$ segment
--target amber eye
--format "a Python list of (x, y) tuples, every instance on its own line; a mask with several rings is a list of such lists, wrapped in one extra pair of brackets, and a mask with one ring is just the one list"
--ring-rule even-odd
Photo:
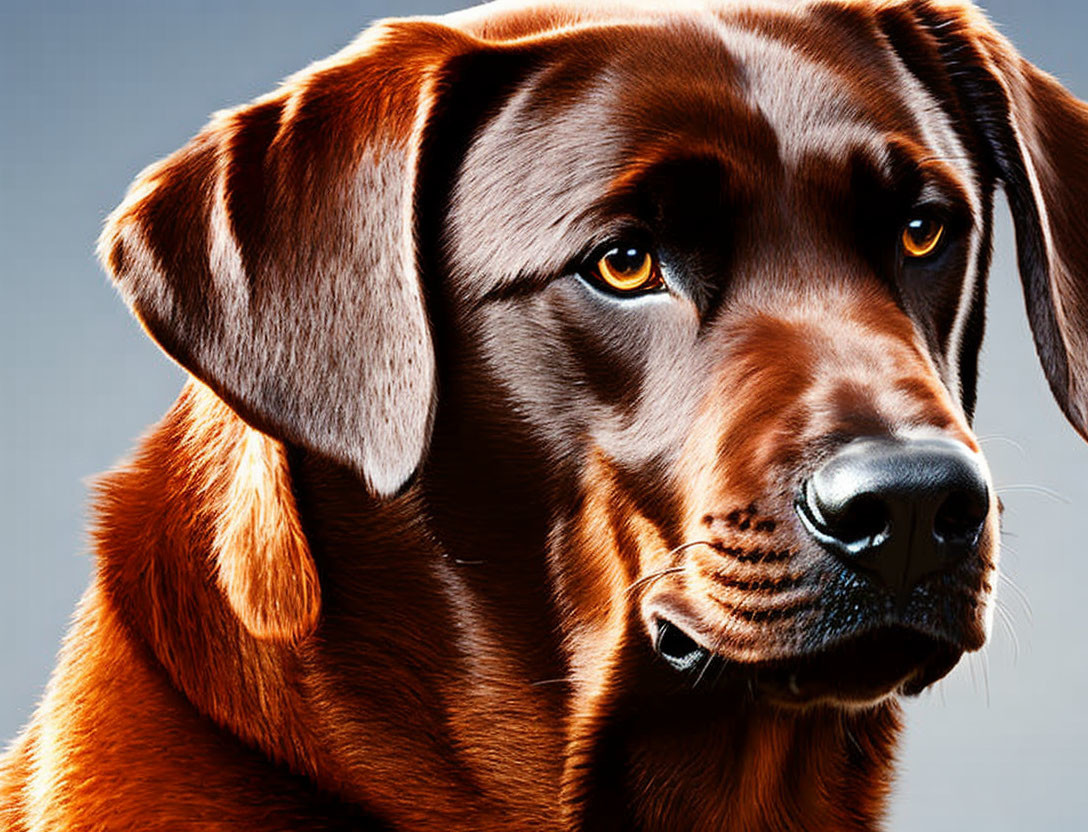
[(650, 252), (637, 246), (619, 246), (611, 249), (598, 259), (593, 268), (594, 275), (609, 288), (621, 293), (633, 293), (659, 289), (664, 285), (656, 260)]
[(934, 253), (938, 248), (944, 236), (944, 224), (932, 218), (916, 218), (909, 221), (903, 230), (901, 237), (902, 248), (909, 258), (924, 258)]

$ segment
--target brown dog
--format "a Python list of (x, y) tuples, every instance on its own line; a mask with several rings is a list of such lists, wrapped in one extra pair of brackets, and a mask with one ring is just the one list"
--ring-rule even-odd
[(0, 817), (6, 830), (873, 830), (881, 817), (898, 723), (895, 694), (921, 691), (987, 636), (997, 553), (997, 501), (971, 429), (995, 186), (1004, 185), (1015, 216), (1025, 296), (1040, 357), (1058, 402), (1081, 434), (1088, 422), (1088, 108), (1019, 57), (973, 8), (927, 0), (831, 0), (798, 4), (497, 6), (437, 19), (385, 23), (252, 105), (218, 115), (187, 147), (142, 174), (102, 236), (102, 260), (148, 333), (194, 377), (131, 461), (99, 484), (95, 532), (98, 567), (42, 706), (0, 770)]

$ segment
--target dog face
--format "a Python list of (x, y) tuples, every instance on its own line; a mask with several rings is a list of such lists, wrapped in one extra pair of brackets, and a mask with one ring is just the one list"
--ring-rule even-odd
[[(569, 38), (474, 136), (453, 184), (441, 260), (457, 331), (470, 333), (456, 377), (476, 376), (476, 391), (495, 389), (505, 418), (488, 429), (500, 435), (524, 434), (525, 456), (545, 459), (557, 491), (584, 497), (559, 511), (550, 546), (553, 570), (582, 638), (599, 645), (624, 597), (638, 601), (646, 635), (672, 663), (705, 678), (716, 658), (742, 666), (780, 699), (872, 700), (906, 682), (917, 690), (949, 669), (963, 649), (978, 649), (985, 637), (996, 553), (997, 505), (968, 422), (978, 335), (967, 330), (979, 313), (978, 271), (987, 246), (987, 189), (951, 119), (876, 37), (863, 38), (842, 9), (817, 13), (772, 42), (728, 14), (664, 27), (585, 31)], [(861, 438), (872, 439), (868, 453), (889, 455), (880, 475), (849, 464), (837, 477), (859, 477), (854, 538), (839, 546), (812, 528), (799, 495), (816, 473), (856, 452)], [(914, 521), (895, 513), (925, 514), (917, 523), (947, 522), (964, 542), (947, 560), (920, 542), (904, 557), (860, 541), (866, 535), (911, 535)], [(915, 456), (978, 482), (895, 497), (865, 479), (896, 475)], [(609, 263), (621, 259), (648, 272), (643, 285), (617, 287)], [(912, 248), (912, 222), (940, 240), (922, 256)], [(479, 422), (471, 406), (457, 419)]]
[[(749, 7), (494, 10), (386, 26), (252, 106), (222, 115), (184, 151), (145, 172), (103, 236), (104, 260), (152, 336), (251, 424), (279, 440), (351, 470), (380, 500), (409, 494), (443, 551), (466, 563), (481, 559), (545, 579), (519, 596), (553, 616), (573, 686), (598, 689), (623, 664), (628, 681), (678, 673), (756, 688), (778, 703), (871, 703), (896, 690), (919, 691), (986, 639), (997, 556), (997, 500), (971, 428), (994, 187), (1004, 184), (1016, 215), (1022, 272), (1036, 344), (1058, 402), (1081, 433), (1086, 427), (1088, 229), (1072, 192), (1088, 180), (1088, 112), (1048, 78), (1024, 64), (971, 8), (922, 1)], [(473, 596), (495, 600), (508, 584), (468, 578)], [(245, 610), (245, 587), (231, 596)]]

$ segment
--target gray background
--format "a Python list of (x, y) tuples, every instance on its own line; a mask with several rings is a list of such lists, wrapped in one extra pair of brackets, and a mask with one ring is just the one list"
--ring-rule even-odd
[[(49, 674), (59, 642), (92, 567), (86, 545), (86, 478), (111, 466), (166, 409), (181, 385), (182, 373), (158, 352), (128, 316), (93, 259), (93, 244), (104, 217), (142, 166), (180, 146), (214, 111), (270, 90), (281, 77), (337, 49), (377, 15), (442, 11), (456, 4), (390, 3), (177, 0), (166, 2), (4, 2), (0, 6), (0, 391), (0, 471), (0, 743), (28, 720)], [(1013, 265), (1009, 223), (1001, 213), (977, 426), (1007, 508), (1000, 619), (987, 651), (965, 660), (949, 679), (907, 706), (909, 721), (890, 829), (897, 830), (1068, 830), (1088, 828), (1088, 671), (1085, 667), (1088, 510), (1088, 450), (1052, 404), (1031, 348)], [(1088, 100), (1088, 3), (994, 0), (986, 7), (1024, 53)]]

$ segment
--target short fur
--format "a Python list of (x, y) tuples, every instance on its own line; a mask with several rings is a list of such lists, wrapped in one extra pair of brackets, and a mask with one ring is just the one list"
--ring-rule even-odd
[[(1080, 433), (1088, 431), (1088, 107), (1020, 57), (972, 6), (934, 0), (829, 0), (795, 3), (500, 3), (441, 18), (385, 22), (252, 104), (219, 115), (181, 151), (143, 171), (102, 234), (101, 259), (148, 334), (193, 375), (172, 410), (95, 490), (95, 572), (38, 713), (0, 761), (0, 820), (5, 830), (707, 830), (876, 830), (890, 786), (899, 715), (895, 694), (921, 690), (987, 638), (997, 557), (998, 507), (993, 499), (976, 552), (950, 572), (924, 578), (894, 610), (807, 537), (792, 508), (798, 485), (834, 449), (859, 436), (942, 436), (979, 451), (970, 427), (983, 318), (994, 188), (1004, 186), (1015, 216), (1025, 298), (1041, 361), (1059, 405)], [(633, 238), (659, 253), (668, 292), (619, 298), (594, 285), (584, 265), (610, 241)], [(918, 205), (938, 206), (951, 238), (939, 259), (918, 265), (895, 259), (896, 234)], [(654, 651), (662, 615), (710, 648), (715, 658), (685, 677)]]

